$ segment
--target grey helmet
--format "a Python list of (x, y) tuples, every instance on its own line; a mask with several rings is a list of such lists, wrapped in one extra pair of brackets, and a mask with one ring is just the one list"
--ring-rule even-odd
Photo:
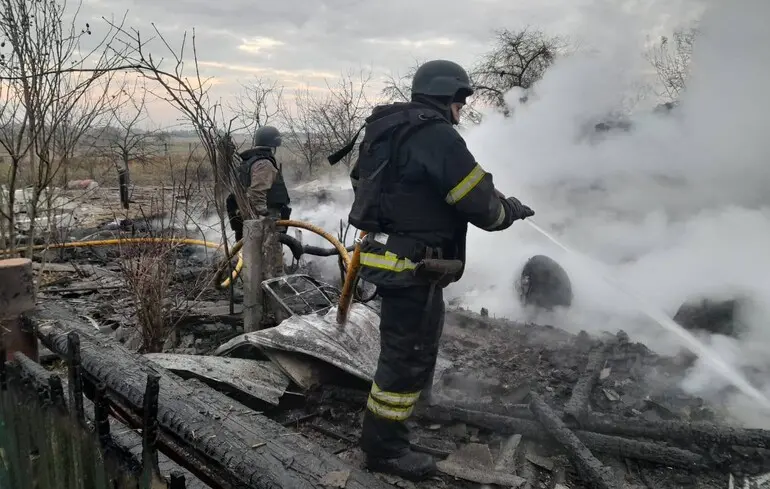
[(416, 71), (413, 77), (411, 91), (413, 95), (417, 94), (432, 97), (447, 97), (454, 100), (459, 95), (462, 99), (473, 94), (470, 77), (466, 71), (457, 63), (446, 60), (432, 60), (421, 65)]
[(253, 142), (253, 147), (267, 147), (276, 148), (281, 146), (282, 140), (281, 135), (278, 129), (272, 126), (264, 126), (257, 129), (254, 135)]

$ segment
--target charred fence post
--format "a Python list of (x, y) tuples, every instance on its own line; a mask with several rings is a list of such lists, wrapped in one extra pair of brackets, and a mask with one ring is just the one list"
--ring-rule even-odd
[(244, 269), (242, 275), (244, 283), (243, 309), (244, 319), (244, 332), (251, 332), (259, 330), (263, 321), (263, 316), (265, 297), (261, 286), (264, 269), (262, 246), (264, 239), (264, 218), (244, 221), (243, 250), (243, 257)]
[(68, 373), (69, 379), (68, 386), (68, 390), (72, 416), (82, 423), (85, 419), (83, 403), (83, 386), (80, 345), (80, 338), (76, 332), (72, 331), (67, 334), (68, 354)]
[(142, 429), (143, 441), (142, 464), (143, 462), (143, 487), (148, 489), (153, 487), (153, 482), (161, 479), (159, 465), (157, 448), (158, 438), (158, 420), (157, 422), (159, 395), (160, 375), (151, 372), (147, 377), (143, 403), (143, 425)]
[(572, 389), (572, 394), (564, 409), (565, 419), (577, 420), (590, 411), (590, 395), (597, 381), (605, 360), (606, 350), (605, 345), (601, 344), (591, 351), (589, 355), (587, 364), (584, 371)]
[(170, 478), (169, 489), (185, 489), (186, 485), (186, 482), (184, 474), (177, 472), (172, 472)]
[(559, 417), (545, 402), (539, 395), (532, 393), (531, 397), (530, 408), (551, 437), (561, 444), (567, 451), (568, 455), (575, 465), (579, 473), (594, 487), (598, 489), (617, 489), (621, 487), (616, 480), (611, 469), (603, 465), (568, 427), (563, 423)]
[(106, 387), (103, 383), (99, 383), (95, 389), (94, 404), (94, 419), (97, 435), (101, 445), (104, 449), (108, 445), (110, 434), (109, 411), (109, 405), (106, 391)]
[(52, 405), (61, 412), (65, 412), (66, 408), (66, 404), (62, 382), (60, 377), (55, 374), (51, 374), (48, 379), (50, 398)]
[(1, 341), (2, 335), (0, 333), (0, 392), (3, 392), (7, 390), (7, 367), (6, 363), (7, 358), (6, 353), (4, 346)]
[(4, 358), (11, 361), (15, 352), (21, 352), (34, 361), (38, 361), (38, 342), (34, 332), (30, 330), (28, 322), (23, 321), (21, 314), (35, 309), (34, 282), (31, 260), (18, 258), (0, 260), (0, 344), (5, 353)]

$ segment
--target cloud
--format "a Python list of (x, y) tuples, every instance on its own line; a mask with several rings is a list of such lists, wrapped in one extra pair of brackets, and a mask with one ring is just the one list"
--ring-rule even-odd
[[(257, 2), (241, 0), (213, 3), (207, 0), (177, 0), (173, 2), (159, 2), (155, 0), (84, 0), (80, 18), (91, 20), (92, 30), (98, 35), (101, 17), (121, 17), (128, 9), (127, 26), (141, 30), (145, 39), (150, 37), (153, 22), (173, 46), (179, 46), (183, 32), (195, 30), (198, 58), (206, 65), (206, 75), (221, 77), (223, 82), (211, 94), (228, 100), (239, 89), (238, 77), (265, 76), (297, 86), (296, 80), (302, 79), (318, 87), (316, 74), (328, 74), (330, 79), (359, 66), (371, 67), (377, 78), (389, 72), (406, 70), (417, 59), (446, 58), (470, 66), (489, 45), (493, 30), (503, 28), (517, 29), (529, 25), (577, 39), (594, 38), (605, 29), (602, 23), (614, 2), (603, 0), (525, 0), (514, 2), (499, 0), (392, 0), (386, 4), (360, 0), (286, 0), (279, 2)], [(688, 12), (682, 5), (693, 5), (683, 0), (633, 0), (624, 2), (625, 8), (635, 16), (654, 26), (667, 25)], [(156, 40), (150, 44), (151, 51), (163, 55), (166, 46)]]
[(364, 43), (383, 45), (400, 46), (406, 48), (414, 48), (418, 49), (425, 48), (429, 48), (437, 46), (455, 46), (457, 41), (444, 37), (439, 38), (419, 40), (399, 39), (364, 39)]
[(273, 48), (284, 45), (284, 42), (275, 39), (264, 37), (256, 37), (249, 39), (244, 39), (242, 43), (238, 47), (239, 50), (252, 54), (260, 54), (266, 51), (272, 51)]

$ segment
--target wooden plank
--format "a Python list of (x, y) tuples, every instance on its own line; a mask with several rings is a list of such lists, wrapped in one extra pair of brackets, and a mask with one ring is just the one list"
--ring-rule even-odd
[(30, 319), (37, 324), (39, 335), (47, 347), (61, 355), (67, 352), (66, 332), (76, 330), (81, 336), (81, 365), (86, 374), (104, 383), (111, 393), (135, 413), (140, 413), (147, 373), (154, 372), (160, 376), (158, 422), (162, 435), (167, 435), (189, 450), (191, 461), (227, 475), (232, 487), (270, 488), (289, 487), (300, 489), (321, 488), (323, 479), (331, 472), (351, 470), (346, 489), (382, 489), (394, 487), (361, 470), (353, 468), (298, 433), (294, 432), (205, 386), (193, 388), (175, 375), (146, 359), (132, 353), (109, 338), (95, 334), (91, 326), (78, 319), (76, 313), (59, 305), (47, 304), (38, 308)]
[(278, 405), (290, 382), (288, 377), (276, 366), (272, 362), (211, 356), (174, 354), (152, 353), (143, 356), (168, 370), (186, 378), (192, 375), (205, 381), (207, 380), (233, 388), (261, 401), (274, 405)]

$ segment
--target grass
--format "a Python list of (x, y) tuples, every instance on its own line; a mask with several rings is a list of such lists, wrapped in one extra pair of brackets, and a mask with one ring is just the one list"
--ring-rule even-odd
[[(183, 180), (204, 184), (213, 184), (213, 175), (204, 151), (189, 139), (176, 141), (169, 145), (168, 153), (154, 158), (146, 163), (130, 163), (131, 184), (138, 186), (154, 186), (171, 185), (175, 182)], [(117, 164), (105, 157), (85, 156), (75, 160), (65, 167), (59, 169), (52, 186), (63, 187), (69, 182), (77, 180), (94, 180), (102, 186), (118, 187)], [(290, 148), (283, 147), (278, 149), (277, 158), (278, 162), (283, 165), (285, 179), (290, 183), (299, 184), (318, 178), (341, 177), (347, 173), (343, 166), (331, 167), (324, 161), (318, 163), (314, 169), (312, 176), (308, 174), (307, 167), (291, 152)], [(10, 178), (10, 163), (8, 155), (0, 152), (0, 185), (8, 185)], [(23, 180), (17, 183), (17, 188), (22, 188), (27, 182)]]

